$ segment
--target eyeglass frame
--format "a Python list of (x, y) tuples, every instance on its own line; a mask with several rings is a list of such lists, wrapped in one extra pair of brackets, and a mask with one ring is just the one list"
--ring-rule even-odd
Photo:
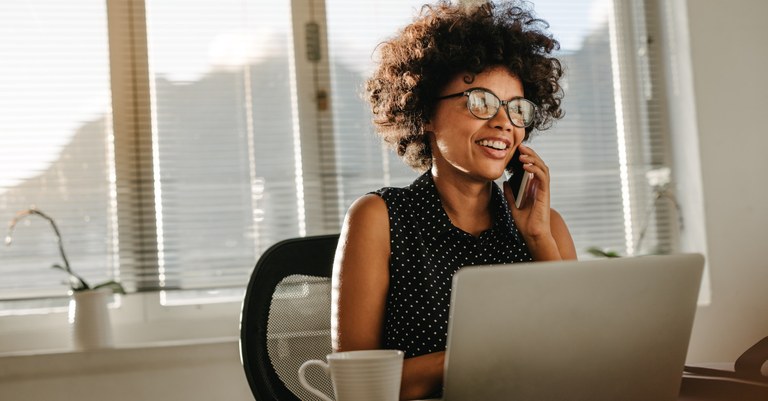
[[(466, 96), (467, 98), (466, 106), (468, 111), (476, 118), (483, 120), (492, 120), (498, 113), (502, 106), (506, 112), (508, 119), (513, 126), (520, 128), (527, 128), (533, 125), (535, 120), (535, 116), (538, 110), (538, 106), (531, 101), (521, 96), (517, 96), (507, 100), (500, 99), (497, 95), (487, 88), (477, 87), (474, 88), (470, 88), (464, 91), (439, 97), (435, 100), (442, 100), (455, 97)], [(499, 106), (494, 114), (486, 118), (478, 116), (473, 112), (469, 104), (469, 94), (474, 91), (482, 91), (495, 97), (499, 102)], [(507, 105), (512, 102), (517, 100), (522, 100), (530, 104), (533, 108), (533, 117), (528, 125), (520, 126), (515, 123), (511, 117), (511, 115)]]

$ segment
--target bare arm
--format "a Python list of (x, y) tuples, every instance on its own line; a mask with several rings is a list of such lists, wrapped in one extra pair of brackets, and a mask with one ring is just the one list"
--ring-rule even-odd
[(422, 399), (428, 397), (433, 394), (442, 387), (445, 351), (437, 352), (406, 359), (404, 362), (400, 396), (401, 400), (407, 400)]
[(561, 215), (554, 209), (550, 209), (550, 219), (552, 235), (555, 240), (560, 255), (563, 260), (573, 260), (577, 259), (577, 255), (573, 239), (565, 222)]
[(374, 195), (366, 195), (357, 200), (350, 208), (344, 222), (334, 262), (332, 282), (332, 338), (334, 351), (341, 351), (380, 348), (382, 343), (382, 331), (386, 300), (389, 284), (389, 225), (386, 205), (381, 197)]
[[(389, 264), (390, 246), (388, 212), (383, 199), (375, 195), (366, 195), (357, 200), (350, 208), (344, 222), (335, 258), (332, 282), (332, 338), (334, 352), (365, 349), (378, 349), (382, 347), (383, 324), (389, 283)], [(438, 390), (442, 384), (444, 351), (407, 359), (404, 361), (401, 394), (401, 399), (414, 399), (426, 397)]]

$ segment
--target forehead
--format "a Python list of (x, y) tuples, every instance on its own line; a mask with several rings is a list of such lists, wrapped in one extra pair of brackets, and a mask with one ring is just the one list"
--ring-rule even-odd
[(518, 96), (524, 96), (523, 87), (522, 83), (518, 77), (506, 68), (502, 67), (493, 67), (478, 74), (464, 73), (460, 73), (453, 77), (446, 85), (440, 95), (443, 95), (460, 92), (471, 88), (480, 87), (488, 89), (502, 99), (507, 99)]

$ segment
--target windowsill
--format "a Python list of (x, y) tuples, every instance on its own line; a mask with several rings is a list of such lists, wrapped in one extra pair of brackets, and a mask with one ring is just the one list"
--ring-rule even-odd
[(159, 293), (139, 293), (122, 297), (119, 307), (110, 309), (114, 349), (90, 352), (71, 351), (70, 328), (65, 311), (42, 314), (7, 316), (0, 317), (0, 357), (4, 358), (17, 356), (52, 355), (97, 354), (101, 352), (111, 353), (123, 350), (136, 350), (151, 348), (206, 344), (212, 342), (220, 342), (224, 339), (235, 340), (239, 337), (240, 302), (234, 302), (188, 305), (163, 306), (158, 303)]
[(222, 337), (220, 338), (204, 338), (184, 340), (172, 340), (130, 344), (123, 344), (118, 346), (89, 350), (77, 350), (70, 348), (45, 349), (18, 351), (12, 351), (0, 353), (0, 359), (5, 358), (30, 358), (38, 356), (72, 355), (77, 354), (89, 355), (89, 358), (102, 354), (125, 352), (131, 352), (143, 350), (156, 350), (162, 348), (189, 347), (204, 346), (214, 344), (221, 344), (238, 343), (239, 337)]
[(58, 377), (91, 374), (125, 372), (147, 369), (162, 369), (177, 366), (187, 366), (204, 365), (218, 362), (229, 363), (238, 355), (238, 342), (236, 336), (199, 340), (167, 341), (148, 344), (126, 345), (112, 348), (84, 351), (76, 351), (68, 349), (11, 352), (0, 354), (0, 382), (39, 377)]

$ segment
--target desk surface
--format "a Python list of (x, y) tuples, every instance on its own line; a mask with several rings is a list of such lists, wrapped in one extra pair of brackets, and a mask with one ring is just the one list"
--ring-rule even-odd
[[(728, 379), (709, 377), (692, 377), (687, 375), (683, 377), (680, 395), (677, 400), (680, 401), (764, 401), (768, 400), (768, 383), (753, 382), (735, 379)], [(442, 401), (442, 399), (425, 399), (417, 401)]]

